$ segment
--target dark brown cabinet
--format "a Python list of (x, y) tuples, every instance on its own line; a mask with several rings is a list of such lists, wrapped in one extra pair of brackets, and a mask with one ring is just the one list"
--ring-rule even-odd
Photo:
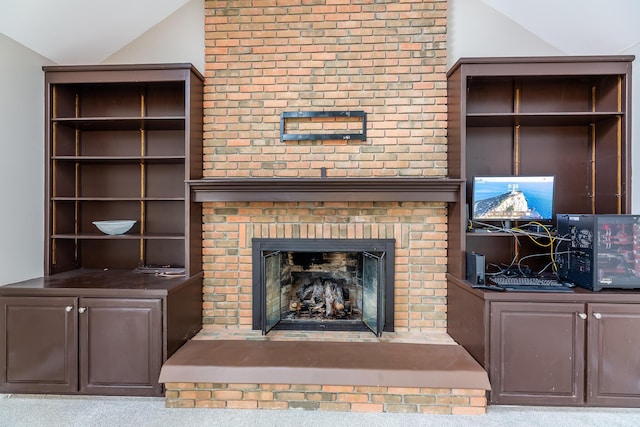
[(575, 406), (579, 405), (640, 407), (640, 293), (633, 291), (602, 291), (597, 293), (578, 288), (573, 294), (535, 294), (485, 291), (470, 288), (465, 281), (450, 277), (448, 288), (449, 314), (449, 333), (473, 355), (488, 371), (491, 384), (489, 403), (496, 404)]
[(153, 396), (162, 395), (163, 389), (158, 379), (162, 363), (201, 328), (201, 278), (163, 277), (120, 271), (95, 271), (85, 270), (81, 273), (74, 271), (25, 281), (0, 287), (0, 392), (23, 393), (66, 393)]
[(36, 385), (41, 392), (52, 393), (69, 393), (77, 390), (78, 374), (77, 362), (78, 354), (77, 323), (76, 298), (70, 297), (0, 297), (0, 314), (3, 320), (0, 324), (0, 352), (2, 363), (0, 367), (0, 391), (32, 392)]
[(588, 342), (587, 357), (587, 373), (588, 379), (587, 402), (595, 405), (630, 406), (640, 406), (640, 348), (640, 301), (633, 304), (617, 304), (595, 303), (587, 305)]
[[(157, 395), (161, 393), (161, 388), (157, 381), (162, 361), (161, 318), (161, 299), (140, 299), (52, 297), (0, 297), (0, 311), (6, 320), (0, 331), (6, 356), (0, 377), (0, 388), (17, 392), (45, 391), (51, 393), (62, 393), (148, 395)], [(127, 343), (127, 347), (135, 351), (126, 351), (121, 343)]]
[(581, 404), (584, 400), (586, 321), (578, 316), (585, 312), (584, 304), (576, 303), (497, 302), (491, 304), (490, 341), (501, 344), (491, 351), (490, 360), (492, 385), (491, 396), (491, 403), (520, 404), (530, 404), (536, 402), (541, 404), (570, 405)]
[(522, 262), (533, 271), (550, 270), (554, 260), (549, 237), (530, 238), (507, 231), (477, 233), (478, 223), (470, 227), (468, 214), (472, 201), (472, 180), (477, 176), (550, 175), (555, 177), (555, 205), (552, 213), (621, 214), (630, 213), (630, 144), (631, 66), (634, 56), (586, 56), (577, 57), (462, 58), (448, 71), (448, 156), (450, 177), (465, 180), (458, 203), (449, 205), (448, 290), (448, 332), (488, 370), (492, 387), (488, 401), (494, 404), (588, 405), (640, 406), (640, 360), (637, 334), (640, 291), (594, 293), (580, 288), (573, 293), (492, 292), (473, 289), (466, 280), (466, 252), (484, 254), (490, 272)]
[[(78, 302), (79, 322), (79, 361), (80, 371), (79, 391), (84, 394), (134, 394), (157, 395), (163, 390), (157, 381), (162, 363), (162, 345), (161, 326), (162, 316), (160, 299), (92, 298), (80, 298)], [(122, 342), (136, 351), (123, 351)]]
[[(194, 201), (186, 181), (202, 177), (203, 77), (191, 64), (154, 64), (140, 65), (45, 66), (45, 276), (0, 287), (0, 392), (67, 393), (121, 395), (161, 395), (164, 389), (157, 381), (162, 363), (202, 327), (201, 205)], [(121, 235), (102, 234), (92, 222), (102, 220), (136, 220), (132, 229)]]
[(493, 403), (518, 404), (537, 403), (559, 405), (589, 404), (603, 406), (640, 406), (640, 339), (637, 332), (640, 327), (640, 304), (572, 303), (532, 303), (496, 302), (491, 305), (491, 340), (501, 344), (490, 355), (490, 364), (492, 371), (492, 399)]

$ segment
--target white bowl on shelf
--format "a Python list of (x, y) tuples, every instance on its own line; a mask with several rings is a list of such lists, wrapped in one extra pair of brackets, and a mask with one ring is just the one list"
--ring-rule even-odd
[(93, 223), (99, 230), (105, 234), (110, 235), (120, 235), (125, 233), (130, 230), (137, 221), (135, 220), (106, 220), (104, 221), (93, 221)]

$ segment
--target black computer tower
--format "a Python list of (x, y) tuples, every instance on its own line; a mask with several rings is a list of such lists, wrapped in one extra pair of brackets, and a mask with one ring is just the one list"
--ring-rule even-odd
[(625, 215), (603, 214), (596, 215), (582, 214), (558, 214), (557, 219), (557, 234), (558, 242), (556, 256), (560, 278), (592, 291), (599, 291), (606, 288), (635, 289), (640, 287), (640, 215)]

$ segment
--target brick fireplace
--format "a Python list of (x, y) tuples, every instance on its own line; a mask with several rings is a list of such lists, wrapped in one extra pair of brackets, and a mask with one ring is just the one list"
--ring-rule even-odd
[[(214, 198), (203, 189), (200, 196), (204, 210), (204, 329), (252, 328), (251, 238), (396, 239), (395, 303), (395, 329), (399, 331), (440, 332), (446, 331), (446, 307), (447, 203), (446, 197), (374, 197), (385, 192), (368, 183), (363, 191), (361, 181), (379, 179), (382, 188), (389, 179), (408, 179), (407, 185), (388, 190), (398, 194), (411, 189), (411, 180), (447, 177), (446, 134), (446, 1), (407, 1), (389, 2), (335, 1), (306, 2), (294, 0), (273, 6), (273, 2), (205, 1), (206, 68), (205, 72), (204, 165), (203, 177), (220, 183)], [(280, 115), (287, 111), (342, 111), (359, 110), (366, 112), (367, 140), (280, 141)], [(280, 179), (288, 183), (271, 188), (260, 180)], [(356, 179), (339, 187), (324, 181)], [(323, 194), (327, 197), (304, 197), (304, 193)], [(226, 181), (231, 194), (223, 194)], [(364, 190), (372, 195), (359, 196)]]
[[(460, 198), (461, 182), (447, 179), (446, 106), (446, 0), (377, 2), (354, 0), (318, 1), (206, 1), (205, 6), (205, 67), (204, 166), (202, 179), (188, 183), (203, 208), (203, 329), (199, 339), (259, 338), (265, 308), (256, 308), (254, 243), (269, 241), (383, 241), (392, 242), (392, 295), (386, 296), (385, 321), (393, 320), (391, 331), (383, 325), (382, 340), (401, 335), (424, 341), (425, 336), (446, 337), (447, 209)], [(465, 386), (409, 387), (316, 384), (217, 382), (194, 379), (166, 384), (169, 406), (194, 406), (394, 411), (453, 413), (485, 413), (484, 386)], [(281, 140), (282, 113), (309, 112), (331, 112), (330, 116), (348, 116), (354, 109), (366, 115), (366, 138), (312, 139)], [(353, 122), (313, 118), (295, 121), (293, 131), (313, 134), (350, 131)], [(348, 335), (295, 334), (295, 340), (380, 341), (374, 334), (353, 332)], [(359, 253), (365, 251), (340, 248), (326, 252)], [(274, 339), (292, 339), (279, 332)]]
[(446, 266), (446, 204), (438, 202), (336, 202), (205, 202), (204, 245), (205, 269), (204, 292), (204, 331), (233, 328), (248, 329), (255, 327), (253, 320), (253, 270), (252, 239), (395, 239), (395, 261), (393, 283), (392, 313), (395, 331), (430, 332), (446, 332), (446, 295), (444, 277)]

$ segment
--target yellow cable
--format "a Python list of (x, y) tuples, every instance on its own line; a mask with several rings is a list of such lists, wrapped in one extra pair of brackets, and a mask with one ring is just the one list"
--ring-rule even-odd
[(535, 244), (541, 247), (549, 247), (550, 253), (550, 257), (553, 267), (554, 271), (557, 271), (557, 267), (553, 250), (554, 245), (556, 238), (551, 235), (551, 232), (547, 226), (536, 221), (532, 221), (527, 224), (538, 225), (544, 229), (549, 239), (549, 243), (543, 244), (538, 241), (529, 233), (525, 230), (518, 228), (514, 228), (514, 230), (522, 232), (528, 236)]

